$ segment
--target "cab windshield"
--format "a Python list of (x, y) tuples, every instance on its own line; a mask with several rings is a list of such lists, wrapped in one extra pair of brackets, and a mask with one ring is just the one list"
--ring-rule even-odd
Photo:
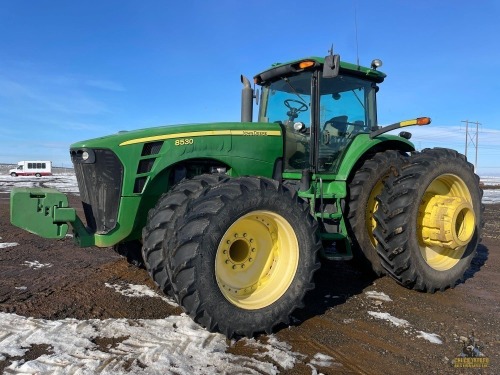
[(280, 123), (291, 126), (296, 122), (303, 122), (305, 126), (310, 127), (311, 121), (310, 102), (311, 104), (311, 82), (312, 72), (307, 72), (299, 75), (281, 79), (263, 87), (263, 99), (259, 115), (259, 122), (273, 122)]
[[(311, 86), (312, 72), (306, 72), (298, 75), (281, 79), (263, 87), (262, 92), (262, 97), (259, 115), (259, 122), (273, 122), (282, 124), (285, 136), (285, 146), (284, 165), (285, 171), (299, 171), (310, 167), (310, 154), (311, 150), (310, 139), (310, 128), (312, 123), (311, 108)], [(301, 129), (295, 129), (293, 124), (300, 124)]]
[[(375, 104), (375, 83), (347, 75), (340, 75), (334, 78), (322, 78), (320, 73), (306, 71), (294, 76), (282, 78), (267, 85), (263, 86), (261, 103), (259, 115), (259, 122), (274, 122), (282, 124), (285, 134), (285, 147), (284, 164), (286, 172), (299, 171), (305, 168), (315, 167), (318, 172), (335, 173), (344, 153), (357, 134), (369, 132), (377, 127)], [(318, 135), (318, 145), (311, 144), (311, 126)], [(314, 76), (319, 76), (318, 85), (312, 85), (312, 80)], [(313, 105), (312, 101), (316, 97), (320, 102)], [(315, 107), (317, 113), (312, 113)], [(316, 157), (311, 158), (312, 152)]]

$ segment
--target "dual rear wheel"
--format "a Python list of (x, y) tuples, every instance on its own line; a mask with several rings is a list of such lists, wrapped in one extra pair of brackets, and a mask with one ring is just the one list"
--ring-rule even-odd
[(241, 177), (209, 184), (188, 197), (181, 214), (174, 213), (176, 223), (171, 223), (169, 218), (175, 210), (166, 202), (172, 200), (168, 196), (182, 189), (176, 188), (161, 199), (150, 214), (149, 222), (143, 233), (144, 243), (143, 253), (151, 275), (165, 292), (173, 294), (177, 301), (194, 320), (210, 330), (224, 333), (227, 337), (252, 336), (259, 332), (272, 332), (273, 328), (281, 323), (288, 324), (292, 312), (300, 307), (307, 291), (313, 289), (313, 274), (319, 268), (318, 253), (321, 246), (317, 223), (312, 216), (308, 205), (293, 192), (274, 180), (254, 177)]
[(401, 284), (414, 290), (432, 292), (453, 287), (462, 280), (476, 252), (481, 236), (483, 221), (482, 191), (479, 186), (479, 178), (474, 172), (473, 166), (467, 162), (464, 156), (453, 150), (436, 148), (424, 150), (411, 156), (397, 175), (390, 175), (385, 182), (385, 187), (377, 198), (378, 208), (374, 215), (376, 225), (373, 234), (377, 242), (377, 249), (384, 270)]
[(482, 196), (478, 176), (474, 174), (473, 166), (460, 154), (452, 149), (428, 149), (408, 155), (393, 151), (379, 152), (364, 162), (356, 172), (349, 184), (348, 222), (355, 255), (362, 265), (370, 267), (378, 276), (387, 274), (406, 287), (421, 291), (433, 292), (455, 286), (464, 276), (477, 249), (483, 225), (482, 218), (483, 206), (481, 202)]

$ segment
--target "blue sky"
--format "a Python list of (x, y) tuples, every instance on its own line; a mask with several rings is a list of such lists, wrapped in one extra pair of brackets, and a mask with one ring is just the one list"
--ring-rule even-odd
[[(361, 65), (369, 65), (374, 57), (384, 61), (382, 69), (388, 76), (378, 93), (379, 121), (382, 125), (420, 116), (430, 116), (433, 121), (431, 126), (410, 129), (416, 147), (450, 147), (464, 153), (466, 120), (480, 123), (478, 169), (480, 175), (500, 175), (500, 41), (500, 2), (494, 0), (468, 1), (460, 0), (380, 1), (354, 0), (304, 2), (294, 0), (264, 1), (117, 1), (3, 0), (0, 9), (0, 162), (15, 162), (28, 159), (52, 159), (55, 165), (70, 165), (68, 149), (72, 142), (132, 129), (169, 124), (220, 121), (240, 121), (240, 73), (250, 77), (273, 64), (313, 55), (324, 56), (332, 44), (343, 60), (355, 63), (358, 55)], [(469, 160), (475, 159), (473, 144), (469, 143)], [(356, 47), (355, 12), (358, 26)]]

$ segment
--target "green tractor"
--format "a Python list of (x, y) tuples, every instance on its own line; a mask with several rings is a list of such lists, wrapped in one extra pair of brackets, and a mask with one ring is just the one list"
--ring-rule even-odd
[[(322, 58), (312, 57), (273, 66), (254, 77), (254, 83), (260, 87), (260, 95), (243, 75), (242, 122), (166, 126), (125, 132), (72, 144), (70, 149), (85, 214), (85, 224), (68, 205), (67, 196), (55, 190), (16, 188), (11, 192), (11, 223), (45, 238), (64, 238), (71, 224), (75, 241), (81, 246), (113, 247), (122, 254), (142, 259), (151, 277), (164, 292), (173, 297), (194, 320), (211, 331), (220, 331), (228, 337), (252, 336), (260, 332), (270, 333), (279, 324), (288, 324), (292, 311), (303, 306), (305, 294), (314, 288), (313, 277), (322, 256), (331, 260), (356, 260), (379, 275), (388, 275), (407, 288), (428, 292), (454, 287), (464, 276), (477, 249), (483, 224), (482, 191), (472, 166), (463, 155), (449, 149), (427, 149), (417, 153), (407, 130), (391, 136), (388, 131), (413, 125), (428, 125), (431, 119), (423, 117), (382, 127), (377, 124), (376, 94), (386, 75), (377, 69), (382, 63), (375, 59), (370, 68), (342, 62), (337, 54)], [(253, 101), (260, 97), (258, 121), (252, 123)]]

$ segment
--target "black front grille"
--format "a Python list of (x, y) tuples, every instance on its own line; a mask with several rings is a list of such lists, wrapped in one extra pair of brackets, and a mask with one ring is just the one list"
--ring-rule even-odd
[(153, 142), (145, 143), (142, 151), (141, 156), (145, 156), (154, 155), (159, 153), (163, 144), (163, 141), (155, 141), (157, 142)]
[(88, 228), (94, 232), (101, 234), (106, 233), (115, 228), (116, 224), (123, 177), (123, 166), (117, 157), (111, 150), (103, 149), (84, 149), (90, 156), (89, 161), (94, 157), (93, 162), (87, 162), (81, 159), (82, 150), (72, 149), (71, 153), (80, 193)]
[(155, 159), (145, 159), (140, 161), (138, 167), (137, 174), (149, 173), (154, 165)]

